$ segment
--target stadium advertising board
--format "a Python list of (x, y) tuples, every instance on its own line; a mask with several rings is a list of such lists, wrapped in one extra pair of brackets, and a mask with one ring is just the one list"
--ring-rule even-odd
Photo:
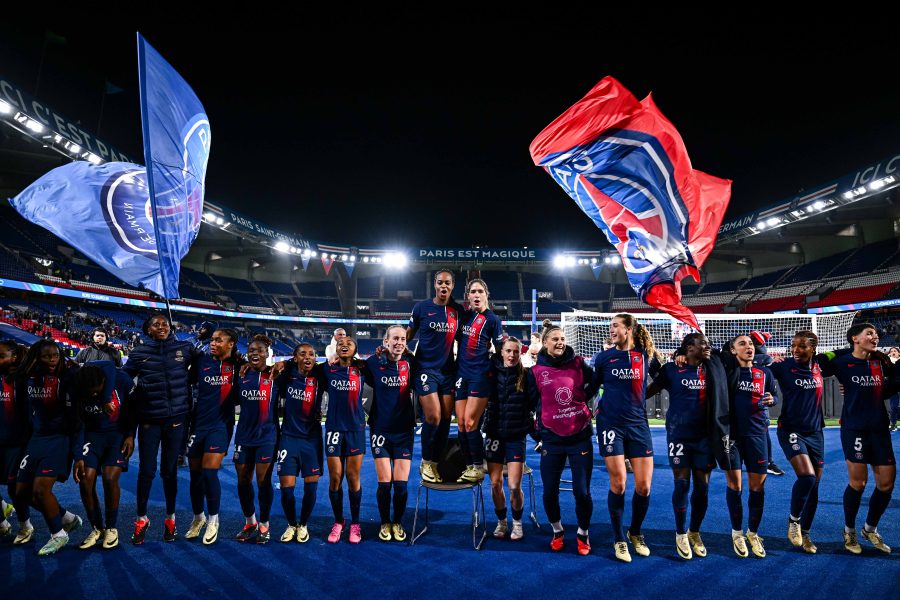
[(256, 235), (261, 235), (277, 241), (283, 241), (295, 247), (303, 249), (312, 248), (310, 242), (301, 239), (293, 235), (278, 231), (259, 221), (229, 208), (221, 208), (225, 219), (231, 222), (236, 227)]
[(110, 145), (96, 138), (77, 124), (60, 115), (56, 111), (35, 99), (8, 80), (0, 76), (0, 98), (10, 104), (13, 108), (42, 123), (50, 129), (67, 138), (72, 142), (108, 161), (135, 162), (127, 156)]
[(451, 248), (418, 248), (413, 259), (422, 261), (433, 260), (494, 262), (543, 261), (552, 260), (548, 250), (525, 248)]
[(762, 209), (722, 223), (718, 231), (719, 235), (730, 233), (755, 224), (759, 220), (784, 211), (790, 209), (803, 207), (816, 200), (841, 194), (877, 179), (900, 172), (900, 154), (896, 154), (878, 162), (859, 169), (853, 173), (817, 187), (811, 192), (802, 192), (788, 200), (783, 201), (766, 209)]

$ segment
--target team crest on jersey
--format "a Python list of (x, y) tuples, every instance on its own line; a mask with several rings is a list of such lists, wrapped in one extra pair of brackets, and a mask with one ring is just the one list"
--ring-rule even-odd
[(755, 372), (754, 371), (753, 376), (755, 379), (759, 379), (763, 377), (763, 374), (759, 372)]
[(551, 383), (549, 371), (542, 371), (541, 374), (541, 380), (540, 384), (543, 385), (548, 385)]
[(634, 356), (633, 358), (633, 362), (637, 363), (641, 362), (641, 357), (639, 356)]
[(175, 360), (179, 362), (183, 362), (184, 360), (183, 350), (177, 350), (175, 356)]

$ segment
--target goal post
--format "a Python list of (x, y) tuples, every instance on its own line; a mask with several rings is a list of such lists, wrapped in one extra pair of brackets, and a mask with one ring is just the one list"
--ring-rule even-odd
[[(696, 314), (702, 330), (714, 348), (721, 348), (724, 343), (738, 335), (744, 335), (754, 330), (768, 332), (771, 336), (766, 347), (772, 355), (789, 355), (792, 338), (797, 331), (806, 330), (813, 331), (819, 338), (818, 351), (822, 352), (846, 346), (845, 334), (858, 312), (852, 311), (840, 313), (816, 314)], [(565, 333), (568, 344), (580, 355), (589, 359), (604, 348), (604, 341), (608, 336), (609, 324), (616, 313), (603, 313), (578, 310), (561, 314), (561, 325)], [(662, 353), (670, 355), (679, 347), (685, 335), (692, 332), (692, 328), (668, 315), (655, 313), (632, 313), (639, 323), (647, 327), (658, 350)]]

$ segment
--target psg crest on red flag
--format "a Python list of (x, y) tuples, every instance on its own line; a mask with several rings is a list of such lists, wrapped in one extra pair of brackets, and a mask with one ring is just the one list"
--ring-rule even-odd
[(642, 301), (700, 329), (692, 311), (682, 305), (680, 281), (689, 274), (699, 281), (699, 270), (711, 251), (730, 198), (731, 181), (717, 178), (693, 169), (681, 136), (655, 105), (650, 95), (641, 102), (614, 78), (606, 76), (585, 96), (545, 128), (532, 142), (530, 151), (535, 164), (544, 168), (601, 230), (620, 255), (631, 285)]

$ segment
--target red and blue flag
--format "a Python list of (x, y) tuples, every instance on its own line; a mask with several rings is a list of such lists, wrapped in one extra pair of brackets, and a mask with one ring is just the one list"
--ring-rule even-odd
[(601, 230), (620, 255), (631, 285), (642, 301), (698, 329), (698, 323), (692, 311), (682, 305), (680, 281), (689, 274), (699, 281), (699, 271), (711, 251), (730, 198), (731, 181), (714, 177), (693, 169), (682, 139), (675, 127), (659, 110), (650, 96), (640, 102), (615, 78), (605, 77), (587, 94), (544, 129), (532, 142), (530, 151), (535, 164), (544, 168)]

